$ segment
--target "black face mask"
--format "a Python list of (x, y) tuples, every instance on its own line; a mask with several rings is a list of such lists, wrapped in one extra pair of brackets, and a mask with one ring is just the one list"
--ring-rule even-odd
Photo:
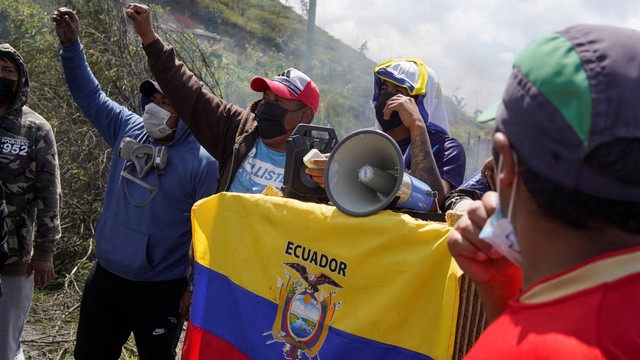
[(3, 104), (11, 101), (14, 97), (14, 95), (13, 90), (17, 80), (13, 80), (2, 77), (0, 77), (0, 104)]
[(388, 120), (384, 119), (384, 109), (388, 101), (397, 94), (386, 91), (382, 91), (379, 95), (374, 107), (376, 114), (376, 118), (381, 127), (384, 132), (394, 129), (403, 125), (403, 123), (397, 111), (393, 111), (390, 116)]
[(290, 110), (276, 104), (263, 100), (258, 106), (255, 112), (258, 124), (258, 131), (260, 136), (264, 139), (272, 139), (286, 134), (287, 130), (284, 126), (284, 120)]
[(405, 154), (411, 142), (411, 141), (410, 137), (407, 137), (396, 141), (400, 149), (402, 154)]

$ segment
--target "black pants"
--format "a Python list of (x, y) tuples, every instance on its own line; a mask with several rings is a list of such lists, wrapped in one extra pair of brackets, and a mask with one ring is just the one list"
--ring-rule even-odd
[(76, 360), (94, 359), (119, 359), (122, 347), (133, 332), (140, 359), (148, 359), (159, 360), (166, 359), (175, 360), (176, 348), (182, 328), (179, 312), (179, 302), (187, 286), (186, 279), (152, 282), (132, 281), (116, 275), (96, 264), (90, 273), (86, 281), (81, 303), (79, 321), (74, 355)]

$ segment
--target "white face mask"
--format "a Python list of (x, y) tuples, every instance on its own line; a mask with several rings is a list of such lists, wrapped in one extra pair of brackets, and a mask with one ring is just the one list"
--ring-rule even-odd
[[(514, 183), (514, 187), (510, 197), (509, 204), (507, 210), (507, 217), (505, 219), (500, 207), (496, 211), (487, 221), (479, 235), (481, 239), (489, 243), (497, 249), (506, 257), (511, 261), (521, 267), (522, 265), (522, 259), (519, 242), (511, 221), (512, 210), (515, 197), (518, 174), (516, 173)], [(499, 159), (498, 173), (502, 172), (502, 163), (503, 157)], [(517, 159), (516, 154), (512, 152), (516, 166), (517, 166)], [(500, 193), (500, 186), (498, 181), (496, 181), (497, 187), (497, 192)]]
[(163, 109), (154, 103), (152, 102), (147, 104), (143, 115), (143, 121), (145, 130), (149, 133), (150, 136), (156, 139), (161, 139), (171, 134), (173, 131), (167, 124), (168, 119), (171, 115), (171, 113)]

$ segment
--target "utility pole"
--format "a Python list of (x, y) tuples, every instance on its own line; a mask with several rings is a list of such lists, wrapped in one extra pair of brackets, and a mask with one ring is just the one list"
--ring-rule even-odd
[(309, 3), (308, 15), (307, 24), (307, 40), (306, 44), (305, 65), (305, 72), (308, 76), (312, 77), (313, 55), (313, 50), (314, 36), (315, 24), (316, 4), (316, 0), (310, 0)]

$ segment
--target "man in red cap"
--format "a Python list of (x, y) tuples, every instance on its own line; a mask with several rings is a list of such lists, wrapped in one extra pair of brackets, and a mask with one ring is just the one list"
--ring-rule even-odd
[(263, 93), (262, 99), (255, 102), (247, 109), (228, 103), (203, 89), (203, 85), (184, 63), (176, 58), (175, 49), (158, 38), (152, 28), (150, 8), (139, 4), (128, 4), (126, 14), (132, 22), (134, 29), (141, 38), (151, 71), (179, 116), (190, 129), (202, 146), (219, 161), (220, 177), (217, 190), (247, 193), (261, 193), (269, 184), (279, 189), (282, 185), (284, 173), (286, 141), (298, 124), (311, 122), (318, 109), (320, 97), (318, 88), (308, 76), (292, 67), (273, 79), (255, 78), (251, 81), (251, 87), (254, 91)]

